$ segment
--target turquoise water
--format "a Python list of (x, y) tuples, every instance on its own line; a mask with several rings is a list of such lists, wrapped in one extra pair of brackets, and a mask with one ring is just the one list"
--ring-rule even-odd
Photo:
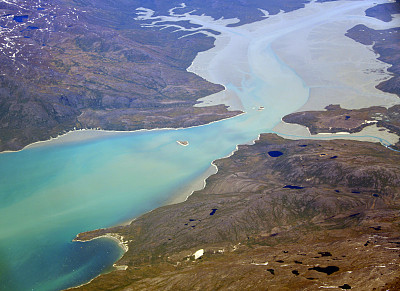
[[(250, 142), (258, 137), (261, 132), (270, 132), (283, 116), (295, 111), (308, 100), (309, 90), (297, 74), (278, 59), (270, 47), (268, 40), (256, 39), (249, 47), (249, 72), (244, 73), (241, 85), (224, 84), (228, 89), (237, 93), (243, 103), (246, 113), (237, 117), (199, 127), (175, 130), (144, 131), (66, 144), (47, 145), (26, 149), (20, 152), (0, 154), (0, 290), (58, 290), (84, 283), (101, 273), (111, 270), (113, 263), (121, 257), (122, 251), (114, 241), (103, 238), (84, 243), (71, 241), (80, 232), (111, 226), (135, 217), (164, 204), (184, 185), (188, 185), (208, 169), (213, 160), (229, 155), (238, 145)], [(176, 144), (177, 140), (189, 140), (189, 146), (185, 147)], [(266, 108), (261, 111), (257, 110), (260, 105)]]
[[(229, 155), (240, 144), (252, 141), (262, 132), (267, 132), (280, 122), (281, 117), (292, 112), (305, 103), (308, 97), (308, 89), (297, 75), (278, 59), (269, 46), (265, 45), (258, 51), (257, 66), (250, 63), (251, 71), (239, 87), (226, 83), (228, 89), (236, 91), (245, 107), (247, 113), (237, 117), (203, 126), (188, 129), (139, 132), (61, 145), (48, 145), (0, 155), (0, 266), (0, 290), (57, 290), (84, 283), (99, 274), (108, 270), (122, 254), (122, 250), (110, 239), (98, 239), (87, 243), (71, 242), (75, 235), (84, 231), (111, 226), (139, 215), (163, 204), (182, 186), (191, 182), (208, 168), (213, 160)], [(188, 140), (191, 145), (184, 147), (177, 144), (176, 140)], [(257, 111), (258, 106), (265, 106), (264, 111)], [(260, 65), (264, 64), (266, 69), (260, 71)]]

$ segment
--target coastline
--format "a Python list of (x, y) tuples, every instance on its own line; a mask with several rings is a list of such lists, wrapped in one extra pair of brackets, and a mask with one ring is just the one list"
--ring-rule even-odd
[[(371, 250), (375, 245), (365, 248), (360, 247), (374, 234), (385, 235), (390, 226), (388, 221), (384, 219), (386, 212), (379, 209), (371, 209), (371, 203), (373, 198), (373, 205), (383, 206), (376, 201), (380, 201), (381, 192), (373, 188), (363, 188), (361, 180), (356, 184), (335, 185), (335, 181), (329, 180), (327, 184), (316, 184), (312, 181), (306, 185), (307, 190), (287, 190), (292, 194), (286, 194), (282, 187), (287, 181), (287, 175), (272, 181), (281, 193), (276, 193), (276, 187), (260, 193), (260, 186), (265, 185), (252, 170), (255, 159), (257, 169), (260, 164), (264, 164), (264, 170), (268, 172), (272, 168), (274, 172), (284, 172), (277, 169), (282, 163), (272, 166), (276, 160), (265, 156), (265, 152), (271, 150), (282, 149), (285, 153), (282, 158), (287, 159), (284, 164), (291, 168), (289, 161), (293, 161), (292, 157), (300, 155), (306, 157), (304, 161), (297, 158), (295, 168), (304, 163), (306, 167), (306, 177), (309, 170), (319, 167), (323, 173), (321, 176), (330, 175), (331, 168), (320, 164), (322, 160), (314, 159), (322, 153), (332, 151), (324, 159), (324, 163), (331, 164), (333, 154), (340, 156), (334, 162), (342, 165), (346, 172), (340, 175), (345, 176), (354, 169), (368, 172), (370, 159), (360, 158), (365, 156), (375, 158), (382, 162), (386, 158), (381, 154), (385, 151), (379, 145), (369, 144), (365, 146), (366, 151), (361, 151), (354, 156), (354, 148), (361, 147), (361, 142), (349, 141), (348, 146), (344, 146), (347, 142), (328, 141), (324, 142), (320, 146), (318, 141), (311, 141), (307, 148), (299, 147), (305, 141), (284, 141), (279, 137), (268, 134), (263, 134), (260, 143), (254, 147), (238, 147), (243, 151), (232, 160), (221, 161), (221, 170), (218, 177), (209, 183), (209, 188), (200, 193), (184, 204), (158, 208), (148, 215), (139, 219), (136, 225), (121, 229), (121, 233), (126, 234), (132, 241), (131, 247), (134, 249), (121, 260), (126, 263), (140, 260), (140, 252), (150, 249), (149, 260), (153, 254), (155, 261), (146, 261), (124, 272), (114, 272), (106, 274), (91, 285), (89, 290), (97, 290), (110, 282), (120, 282), (120, 286), (130, 287), (134, 290), (142, 290), (152, 279), (155, 287), (163, 279), (171, 277), (177, 278), (191, 270), (196, 269), (181, 280), (183, 282), (190, 278), (194, 278), (193, 274), (203, 268), (205, 262), (211, 269), (211, 277), (216, 275), (221, 267), (225, 267), (218, 263), (222, 258), (228, 265), (226, 275), (231, 276), (236, 273), (230, 274), (232, 260), (238, 259), (236, 266), (251, 265), (255, 263), (269, 262), (273, 269), (283, 263), (291, 265), (290, 271), (300, 268), (308, 268), (313, 265), (326, 263), (330, 264), (331, 256), (324, 262), (317, 261), (319, 252), (331, 252), (335, 258), (340, 256), (336, 247), (339, 240), (344, 246), (350, 242), (349, 238), (359, 237), (355, 245), (352, 241), (349, 245), (361, 248), (356, 257)], [(270, 217), (273, 211), (262, 211), (267, 207), (271, 207), (271, 198), (279, 204), (279, 196), (290, 197), (296, 201), (303, 198), (310, 203), (310, 195), (326, 203), (320, 192), (326, 192), (327, 196), (332, 198), (330, 204), (338, 208), (338, 213), (332, 214), (326, 206), (322, 206), (319, 214), (314, 214), (312, 209), (317, 205), (313, 203), (307, 205), (310, 209), (309, 213), (314, 215), (313, 224), (317, 225), (318, 233), (311, 229), (312, 244), (316, 249), (307, 249), (310, 241), (306, 241), (301, 256), (304, 266), (297, 262), (300, 255), (298, 242), (284, 241), (284, 233), (298, 238), (297, 228), (302, 225), (306, 227), (304, 237), (308, 237), (309, 231), (309, 223), (301, 220), (296, 223), (281, 224), (280, 220), (269, 227), (266, 221), (274, 221), (274, 217)], [(241, 229), (241, 239), (238, 244), (244, 242), (239, 252), (233, 253), (237, 248), (237, 230), (234, 225), (226, 225), (225, 220), (232, 221), (245, 221), (250, 229), (261, 225), (261, 239), (256, 232), (254, 239), (258, 238), (263, 242), (268, 239), (271, 243), (278, 238), (284, 242), (257, 249), (259, 256), (253, 257), (253, 247), (248, 247), (249, 232), (254, 234), (247, 229)], [(321, 240), (317, 235), (328, 230), (335, 221), (338, 226), (345, 222), (337, 218), (355, 216), (354, 221), (356, 225), (359, 218), (363, 220), (362, 228), (357, 225), (357, 232), (351, 232), (353, 229), (347, 225), (347, 232), (343, 234), (343, 229), (338, 227), (341, 236), (334, 235), (328, 239), (326, 245), (321, 245)], [(186, 259), (197, 251), (204, 249), (204, 262), (200, 264)], [(257, 279), (262, 278), (264, 283), (272, 278), (282, 278), (281, 272), (278, 276), (265, 278), (265, 268), (263, 272)], [(156, 276), (149, 278), (147, 273), (143, 275), (143, 271), (153, 267)], [(251, 200), (255, 202), (250, 205), (252, 216), (245, 210), (249, 205), (242, 200)], [(379, 219), (372, 220), (368, 214), (373, 214), (373, 211), (379, 212)], [(219, 183), (229, 183), (232, 188), (218, 188)], [(299, 271), (305, 279), (310, 274), (304, 269)], [(234, 240), (230, 243), (224, 244), (225, 235)], [(221, 241), (216, 244), (215, 238), (222, 231)], [(210, 210), (217, 210), (217, 216), (210, 216)], [(292, 209), (293, 205), (284, 201), (285, 207)], [(139, 277), (139, 282), (129, 279), (135, 275)], [(388, 154), (396, 160), (400, 158), (393, 153)], [(393, 159), (390, 164), (398, 168), (398, 164)], [(169, 238), (173, 238), (174, 243), (164, 243)], [(327, 277), (316, 278), (322, 282), (326, 282)], [(335, 204), (336, 199), (341, 199), (342, 205)], [(186, 227), (182, 226), (184, 222), (193, 221)], [(349, 260), (339, 259), (335, 265)], [(269, 254), (275, 247), (279, 249), (273, 254)], [(305, 204), (295, 205), (294, 211)], [(312, 262), (308, 261), (304, 262), (306, 254)], [(254, 181), (249, 183), (249, 188), (244, 188), (249, 180)], [(356, 271), (358, 266), (351, 266), (352, 270)], [(327, 227), (327, 229), (320, 232), (320, 227)], [(391, 173), (391, 168), (386, 170), (387, 175)], [(232, 183), (238, 178), (241, 183)], [(372, 196), (372, 193), (379, 193), (379, 196)], [(358, 216), (361, 211), (367, 215)], [(169, 269), (163, 269), (166, 262)], [(250, 187), (254, 182), (258, 187)], [(250, 245), (256, 247), (258, 241)], [(137, 282), (142, 284), (135, 289)], [(362, 238), (359, 231), (364, 230)], [(277, 256), (283, 260), (277, 262)], [(340, 281), (347, 279), (340, 276)], [(190, 244), (191, 238), (196, 242)], [(221, 257), (222, 252), (228, 256)], [(236, 195), (240, 195), (241, 199), (237, 199)], [(361, 202), (355, 204), (354, 199)], [(286, 256), (294, 256), (289, 260)], [(311, 191), (315, 186), (316, 192)], [(264, 159), (257, 159), (264, 155)], [(346, 207), (342, 206), (346, 200)], [(395, 229), (391, 232), (395, 236)], [(323, 224), (327, 219), (329, 223)], [(283, 280), (288, 278), (283, 276)]]
[[(293, 124), (282, 121), (277, 125), (275, 126), (272, 132), (286, 139), (298, 140), (299, 139), (312, 139), (316, 140), (337, 139), (342, 139), (355, 140), (367, 142), (380, 142), (385, 146), (395, 145), (399, 141), (400, 137), (396, 133), (391, 133), (388, 129), (376, 126), (376, 124), (372, 124), (363, 128), (362, 130), (356, 133), (343, 132), (333, 133), (327, 133), (311, 134), (308, 128), (302, 125), (298, 124)], [(384, 142), (386, 143), (382, 143), (382, 139)]]
[[(214, 36), (215, 40), (214, 47), (198, 54), (186, 70), (200, 76), (210, 82), (214, 82), (224, 86), (225, 90), (199, 99), (195, 106), (205, 107), (220, 104), (224, 104), (229, 107), (228, 110), (243, 110), (241, 114), (201, 125), (188, 127), (169, 128), (140, 129), (132, 131), (122, 131), (87, 129), (73, 130), (49, 139), (32, 143), (17, 151), (4, 151), (0, 153), (11, 153), (41, 146), (91, 140), (121, 134), (129, 134), (137, 132), (160, 130), (178, 130), (207, 125), (239, 116), (246, 113), (238, 95), (234, 91), (227, 88), (225, 84), (232, 68), (222, 66), (218, 64), (224, 58), (234, 57), (246, 61), (248, 52), (241, 43), (245, 36), (232, 37), (231, 28), (221, 25), (220, 29), (229, 32)], [(313, 64), (311, 69), (292, 54), (287, 42), (293, 39), (303, 39), (312, 33), (312, 29), (301, 29), (301, 34), (297, 29), (271, 41), (271, 46), (278, 57), (296, 72), (310, 88), (310, 95), (308, 101), (302, 107), (297, 109), (296, 112), (307, 110), (319, 110), (333, 102), (327, 97), (323, 98), (321, 93), (315, 92), (321, 89), (326, 90), (327, 86), (318, 85), (319, 79), (312, 78), (315, 68)], [(385, 73), (385, 78), (390, 77), (387, 71), (389, 65), (377, 60), (378, 56), (373, 53), (370, 48), (347, 38), (343, 32), (341, 40), (345, 40), (347, 52), (356, 55), (361, 54), (374, 62), (364, 62), (368, 65), (376, 63), (376, 70), (383, 69)], [(319, 9), (320, 5), (329, 6), (333, 9), (344, 4), (340, 2), (330, 3), (310, 3), (304, 8), (290, 12), (292, 20), (300, 17), (305, 17)], [(241, 33), (255, 30), (266, 25), (274, 24), (287, 14), (279, 14), (267, 19), (248, 24), (235, 28)], [(364, 22), (373, 23), (393, 27), (396, 17), (391, 22), (382, 24), (373, 19), (367, 19), (362, 13), (367, 8), (373, 6), (372, 1), (368, 1), (363, 9), (357, 8), (357, 18), (363, 16)], [(359, 98), (353, 98), (351, 109), (362, 107), (369, 107), (373, 105)], [(389, 102), (376, 102), (382, 106), (388, 107), (394, 104), (400, 104), (400, 98), (394, 98), (392, 94), (384, 93), (374, 88), (382, 94), (392, 96)], [(309, 60), (312, 44), (308, 45), (303, 41), (298, 42), (307, 59)], [(201, 23), (205, 27), (215, 25), (215, 23), (224, 24), (224, 22), (207, 19)], [(346, 98), (342, 96), (342, 99), (334, 101), (345, 109), (346, 106)], [(284, 122), (276, 125), (285, 131), (292, 130)], [(327, 51), (325, 58), (328, 59), (337, 54), (333, 51)], [(336, 71), (330, 74), (319, 71), (319, 74), (325, 74), (326, 79), (332, 78)], [(190, 20), (199, 21), (199, 16), (185, 16)], [(334, 61), (325, 65), (332, 70)], [(310, 42), (318, 42), (319, 38), (315, 37)], [(234, 83), (240, 83), (242, 79), (238, 78)], [(348, 29), (353, 25), (347, 23)], [(247, 65), (241, 70), (246, 71)], [(228, 18), (226, 24), (231, 23)], [(377, 75), (375, 79), (383, 76)], [(228, 45), (234, 41), (234, 45)], [(278, 132), (277, 127), (273, 130)], [(354, 13), (353, 9), (349, 12)], [(360, 22), (352, 20), (356, 23)]]
[[(172, 197), (165, 202), (162, 206), (176, 204), (186, 201), (195, 191), (198, 191), (204, 188), (206, 184), (206, 179), (210, 176), (217, 173), (217, 168), (211, 163), (209, 168), (200, 175), (195, 180), (191, 181), (190, 182), (179, 189), (171, 196)], [(130, 220), (131, 223), (134, 220)]]
[(0, 154), (15, 153), (28, 149), (54, 145), (61, 144), (65, 144), (100, 139), (105, 137), (121, 135), (131, 134), (139, 132), (162, 131), (171, 130), (182, 130), (192, 128), (207, 126), (214, 123), (220, 122), (241, 116), (242, 115), (247, 113), (245, 111), (234, 116), (214, 121), (204, 124), (189, 127), (169, 128), (140, 129), (131, 131), (120, 131), (97, 129), (80, 129), (69, 131), (65, 133), (61, 134), (56, 137), (45, 140), (32, 143), (19, 150), (13, 151), (8, 150), (0, 152)]
[(125, 253), (129, 250), (128, 243), (128, 241), (125, 241), (123, 236), (120, 235), (115, 233), (107, 233), (100, 236), (85, 240), (77, 239), (79, 238), (75, 238), (71, 241), (81, 242), (85, 242), (92, 241), (96, 239), (103, 238), (107, 238), (112, 240), (118, 243), (122, 250), (123, 249)]
[[(76, 242), (83, 242), (83, 243), (91, 241), (98, 239), (103, 238), (109, 239), (117, 243), (118, 245), (124, 252), (119, 260), (114, 263), (113, 266), (114, 270), (111, 271), (127, 270), (128, 266), (124, 265), (118, 265), (117, 263), (124, 255), (129, 249), (128, 245), (128, 241), (124, 241), (124, 237), (118, 234), (114, 233), (108, 233), (86, 240), (81, 240), (77, 238), (75, 238), (71, 241)], [(70, 290), (77, 289), (84, 286), (89, 284), (94, 280), (99, 277), (103, 275), (103, 273), (102, 273), (93, 278), (87, 282), (81, 284), (77, 286), (70, 287), (64, 290)]]
[[(392, 77), (388, 70), (392, 66), (377, 59), (379, 56), (372, 50), (372, 45), (368, 46), (355, 41), (345, 35), (349, 29), (359, 24), (363, 24), (374, 29), (386, 29), (398, 26), (398, 19), (394, 18), (391, 22), (384, 22), (371, 17), (366, 17), (364, 12), (367, 8), (375, 6), (373, 1), (365, 1), (356, 9), (346, 10), (336, 21), (324, 22), (317, 28), (312, 27), (287, 34), (271, 45), (278, 56), (300, 76), (310, 88), (310, 96), (308, 101), (295, 112), (319, 110), (323, 110), (330, 104), (340, 104), (341, 108), (352, 109), (357, 109), (375, 106), (382, 106), (387, 108), (400, 103), (400, 99), (396, 95), (383, 92), (375, 87), (379, 83)], [(326, 5), (330, 5), (332, 10), (339, 9), (344, 2), (337, 1)], [(293, 42), (297, 43), (295, 47), (291, 46)], [(301, 58), (295, 57), (301, 53)]]
[[(18, 151), (6, 151), (2, 153), (22, 151), (24, 149), (33, 148), (50, 145), (64, 144), (104, 138), (121, 134), (131, 134), (137, 132), (160, 130), (178, 130), (209, 125), (213, 123), (222, 121), (245, 114), (246, 111), (235, 116), (196, 126), (177, 128), (164, 128), (142, 129), (131, 131), (113, 131), (107, 130), (85, 129), (71, 131), (54, 138), (44, 141), (39, 141), (31, 144)], [(206, 186), (206, 179), (215, 172), (214, 174), (218, 172), (218, 168), (215, 163), (215, 160), (211, 162), (210, 167), (199, 177), (195, 181), (191, 181), (187, 186), (185, 191), (173, 195), (174, 199), (171, 202), (163, 205), (175, 204), (185, 201), (198, 189), (190, 190), (196, 187), (202, 187), (200, 190)], [(370, 138), (372, 142), (376, 142), (376, 138), (363, 136), (374, 134), (383, 135), (384, 133), (373, 128), (373, 126), (369, 126), (368, 129), (372, 129), (372, 133), (365, 133), (351, 134), (343, 133), (344, 137), (335, 136), (339, 134), (329, 134), (311, 135), (308, 129), (299, 129), (299, 132), (308, 132), (311, 139), (333, 139), (337, 138), (363, 140)], [(84, 240), (74, 239), (74, 241), (89, 241), (103, 237), (114, 240), (123, 249), (125, 253), (128, 251), (128, 247), (127, 243), (122, 236), (116, 237), (116, 234), (110, 233), (93, 238), (89, 240)], [(118, 266), (116, 262), (113, 266), (117, 270), (126, 270), (127, 266)], [(239, 148), (237, 144), (235, 149), (225, 157), (217, 158), (220, 159), (232, 156)], [(78, 288), (88, 284), (98, 277), (103, 275), (101, 274), (88, 282), (70, 289)], [(294, 131), (289, 131), (294, 139), (301, 139), (306, 138), (303, 136), (293, 136)], [(225, 86), (226, 89), (219, 93), (224, 93), (226, 95), (230, 92), (237, 97), (232, 91), (229, 91)], [(306, 102), (310, 106), (315, 105), (310, 99)], [(222, 94), (221, 99), (215, 102), (220, 102), (224, 101)], [(202, 99), (212, 98), (213, 94), (204, 98)], [(260, 138), (260, 134), (258, 138), (253, 140), (253, 143)], [(394, 139), (394, 137), (388, 133), (390, 138)], [(135, 220), (133, 218), (128, 224)], [(215, 96), (213, 98), (219, 98), (221, 97)], [(288, 126), (283, 123), (283, 127)], [(187, 195), (188, 190), (191, 194)], [(207, 104), (205, 100), (203, 104)], [(231, 109), (233, 105), (229, 105)], [(292, 126), (290, 130), (294, 130)]]
[[(216, 39), (214, 48), (204, 52), (199, 53), (187, 69), (187, 71), (194, 73), (211, 82), (216, 82), (223, 85), (224, 74), (228, 74), (229, 68), (220, 68), (216, 73), (215, 69), (221, 58), (221, 53), (226, 56), (235, 55), (239, 51), (238, 49), (226, 50), (232, 38), (223, 34), (219, 36), (215, 36)], [(367, 132), (363, 130), (360, 133), (352, 134), (343, 133), (341, 137), (337, 134), (321, 135), (311, 135), (308, 128), (298, 125), (281, 122), (272, 130), (279, 135), (287, 139), (302, 139), (306, 138), (319, 139), (351, 139), (372, 142), (377, 142), (378, 138), (388, 139), (393, 142), (399, 136), (386, 132), (385, 137), (378, 137), (383, 134), (372, 126), (366, 127)], [(186, 191), (180, 191), (167, 201), (164, 205), (174, 204), (186, 201), (197, 189), (194, 190), (188, 195), (187, 189), (191, 189), (201, 187), (202, 190), (206, 185), (206, 179), (210, 176), (209, 173), (214, 174), (219, 171), (213, 160), (210, 167), (201, 177), (186, 187)], [(218, 93), (199, 99), (202, 103), (197, 104), (196, 106), (203, 106), (220, 104), (224, 104), (233, 108), (238, 105), (237, 100), (238, 96), (231, 91), (233, 97), (229, 100), (224, 100), (224, 97), (217, 95), (222, 93), (226, 96), (230, 90), (225, 87), (226, 89)], [(297, 69), (294, 62), (295, 58), (289, 59), (283, 54), (279, 53), (284, 43), (281, 37), (277, 40), (272, 41), (272, 46), (279, 57), (289, 66), (302, 78), (308, 73), (306, 67), (301, 70)], [(310, 96), (306, 104), (296, 111), (302, 111), (306, 108), (312, 108), (312, 110), (317, 110), (322, 106), (328, 105)], [(143, 129), (135, 131), (106, 131), (100, 130), (100, 132), (109, 132), (112, 134), (125, 134), (140, 131), (163, 130), (179, 130), (184, 128), (158, 128), (156, 129)], [(245, 25), (247, 28), (254, 29), (258, 26), (264, 26), (267, 20), (263, 20), (257, 22)], [(307, 13), (315, 13), (314, 9), (304, 12), (304, 8), (290, 13), (299, 15), (306, 18)], [(353, 47), (356, 53), (360, 50), (364, 51), (369, 51), (368, 47), (359, 44)], [(353, 104), (355, 108), (365, 106), (365, 103), (361, 101)], [(238, 144), (235, 150), (225, 157), (221, 157), (220, 159), (232, 156), (239, 149)], [(336, 5), (340, 5), (343, 3), (325, 3), (322, 5), (330, 5), (332, 9)], [(363, 12), (367, 8), (373, 6), (370, 2), (364, 5), (365, 9), (358, 9)], [(119, 225), (125, 225), (131, 223), (135, 218)], [(241, 55), (237, 58), (247, 58), (247, 55)], [(343, 106), (343, 99), (337, 102)], [(378, 57), (372, 52), (375, 61)], [(383, 104), (390, 107), (391, 102)], [(254, 142), (259, 139), (260, 135), (252, 141)], [(223, 119), (218, 121), (214, 121), (209, 124), (221, 121), (226, 119)], [(203, 66), (199, 64), (207, 64), (207, 68)], [(371, 136), (372, 133), (377, 134), (376, 137)], [(247, 112), (244, 112), (233, 117), (236, 117)], [(278, 15), (273, 21), (281, 17)], [(387, 64), (382, 63), (385, 67), (387, 68)], [(320, 5), (315, 3), (310, 5)], [(344, 34), (342, 38), (347, 38)], [(241, 52), (247, 53), (247, 50)], [(198, 126), (206, 126), (207, 124)]]
[[(232, 152), (225, 156), (212, 161), (209, 168), (202, 174), (196, 179), (185, 186), (182, 191), (177, 191), (177, 194), (173, 195), (172, 198), (167, 201), (163, 206), (176, 204), (187, 201), (189, 198), (194, 192), (203, 190), (207, 184), (207, 180), (210, 176), (218, 173), (218, 167), (214, 162), (220, 159), (228, 158), (233, 155), (239, 150), (239, 145), (236, 145), (236, 148)], [(260, 138), (261, 134), (256, 138), (247, 144), (254, 144)], [(130, 221), (130, 222), (134, 221), (136, 218)], [(190, 194), (187, 193), (190, 191)]]

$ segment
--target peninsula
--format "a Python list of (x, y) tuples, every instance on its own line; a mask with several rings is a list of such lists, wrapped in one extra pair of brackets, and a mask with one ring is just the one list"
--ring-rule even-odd
[[(319, 141), (309, 140), (289, 141), (270, 134), (263, 134), (254, 145), (240, 146), (233, 156), (215, 162), (219, 172), (207, 179), (206, 187), (190, 196), (185, 202), (156, 209), (138, 218), (128, 225), (82, 233), (77, 237), (80, 241), (112, 233), (120, 235), (128, 242), (129, 249), (117, 264), (129, 266), (125, 271), (116, 271), (100, 276), (77, 290), (106, 290), (127, 288), (131, 290), (158, 290), (172, 288), (183, 290), (212, 290), (223, 287), (239, 289), (268, 290), (271, 286), (277, 289), (310, 290), (330, 286), (338, 287), (345, 286), (362, 290), (395, 290), (399, 288), (400, 282), (397, 275), (400, 271), (398, 254), (399, 232), (400, 155), (378, 144), (353, 141)], [(199, 249), (204, 249), (204, 255), (198, 260), (194, 256)], [(282, 155), (269, 154), (277, 152)]]
[(132, 0), (57, 0), (47, 3), (30, 0), (6, 0), (0, 6), (0, 156), (0, 253), (0, 290), (155, 290), (273, 289), (308, 290), (324, 289), (399, 290), (400, 185), (399, 12), (400, 0), (328, 1), (324, 0), (246, 1), (182, 0), (162, 1)]
[[(399, 154), (379, 144), (347, 140), (287, 140), (272, 134), (262, 134), (254, 145), (243, 145), (230, 157), (215, 161), (218, 172), (207, 179), (205, 188), (194, 193), (184, 202), (159, 208), (136, 219), (128, 225), (78, 234), (80, 240), (90, 239), (109, 233), (121, 234), (129, 243), (129, 249), (117, 264), (129, 266), (125, 271), (116, 271), (105, 274), (78, 289), (82, 290), (108, 290), (112, 288), (146, 289), (155, 290), (174, 288), (185, 290), (201, 289), (212, 290), (219, 288), (264, 290), (270, 289), (313, 290), (320, 288), (375, 290), (396, 290), (400, 288), (398, 251), (399, 239), (399, 190), (400, 181)], [(284, 122), (306, 126), (312, 135), (320, 133), (356, 133), (369, 126), (377, 126), (378, 130), (388, 130), (394, 135), (400, 135), (398, 124), (399, 105), (386, 106), (358, 107), (369, 102), (365, 100), (354, 101), (355, 108), (342, 108), (340, 104), (327, 106), (325, 111), (299, 111), (283, 117)], [(364, 26), (355, 26), (345, 35), (365, 45), (374, 44), (373, 48), (381, 60), (391, 65), (392, 77), (376, 84), (378, 90), (398, 94), (397, 54), (392, 54), (392, 48), (398, 46), (398, 38), (384, 36), (397, 33), (397, 28), (377, 32)], [(367, 15), (390, 21), (399, 10), (397, 2), (379, 5), (367, 10)], [(311, 98), (304, 108), (321, 106), (328, 98), (318, 102)], [(400, 146), (398, 142), (389, 147), (395, 150)], [(314, 90), (311, 95), (316, 96), (323, 91)]]

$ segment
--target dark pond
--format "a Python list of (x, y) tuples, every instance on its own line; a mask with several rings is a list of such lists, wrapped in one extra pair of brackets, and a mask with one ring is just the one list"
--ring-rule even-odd
[(303, 189), (306, 187), (291, 185), (287, 185), (282, 188), (293, 189)]
[(355, 217), (359, 215), (360, 215), (360, 213), (356, 213), (348, 216), (351, 217)]
[(282, 155), (283, 155), (283, 153), (279, 151), (270, 151), (268, 152), (269, 156), (274, 157), (278, 157)]
[(28, 15), (15, 15), (13, 18), (14, 21), (22, 23), (23, 21), (28, 19)]
[(307, 270), (316, 270), (318, 272), (327, 273), (325, 274), (330, 275), (335, 272), (339, 271), (339, 267), (335, 266), (321, 267), (317, 266), (317, 267), (310, 268)]
[(215, 213), (218, 209), (212, 209), (212, 213), (211, 211), (210, 215), (214, 215)]

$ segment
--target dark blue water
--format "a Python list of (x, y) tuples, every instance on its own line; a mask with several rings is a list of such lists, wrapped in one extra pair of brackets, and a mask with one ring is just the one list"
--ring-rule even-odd
[(268, 152), (269, 156), (274, 157), (278, 157), (283, 155), (283, 153), (279, 151), (270, 151)]
[(28, 15), (21, 15), (17, 16), (17, 15), (13, 17), (13, 20), (17, 22), (22, 23), (29, 18)]
[(291, 189), (303, 189), (306, 187), (291, 185), (287, 185), (282, 188)]
[(218, 209), (212, 209), (211, 213), (210, 214), (211, 216), (215, 214)]

